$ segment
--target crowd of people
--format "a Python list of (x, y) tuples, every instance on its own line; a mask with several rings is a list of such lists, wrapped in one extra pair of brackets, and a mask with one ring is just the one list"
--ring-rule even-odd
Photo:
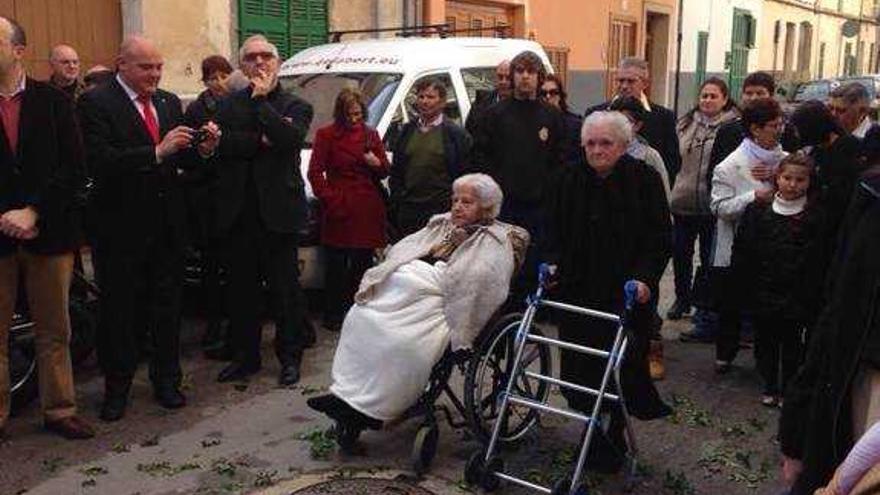
[[(516, 309), (535, 287), (538, 263), (555, 263), (554, 297), (579, 305), (622, 314), (624, 282), (634, 280), (639, 305), (632, 321), (637, 331), (622, 378), (631, 414), (651, 420), (671, 413), (651, 383), (665, 376), (658, 304), (660, 278), (672, 258), (676, 299), (664, 316), (673, 321), (692, 314), (693, 327), (679, 336), (685, 342), (715, 342), (715, 373), (729, 373), (740, 349), (753, 345), (763, 389), (755, 404), (782, 408), (780, 431), (784, 474), (793, 495), (809, 494), (830, 482), (825, 493), (845, 494), (878, 458), (876, 421), (880, 418), (878, 276), (880, 128), (871, 120), (867, 90), (855, 82), (834, 90), (830, 104), (808, 101), (787, 115), (775, 99), (774, 77), (762, 72), (749, 74), (736, 101), (724, 80), (712, 76), (701, 83), (696, 106), (680, 117), (648, 99), (648, 65), (638, 58), (623, 58), (615, 72), (613, 98), (580, 116), (569, 107), (563, 80), (548, 72), (540, 56), (527, 51), (497, 66), (494, 91), (479, 91), (465, 123), (445, 115), (448, 87), (444, 79), (424, 78), (413, 88), (415, 117), (402, 127), (389, 151), (378, 132), (367, 125), (369, 105), (356, 87), (338, 93), (331, 119), (315, 132), (307, 178), (320, 205), (320, 241), (327, 256), (323, 328), (341, 333), (333, 367), (331, 392), (308, 403), (340, 423), (348, 445), (361, 431), (394, 420), (417, 398), (444, 350), (466, 350), (498, 308)], [(145, 338), (149, 338), (149, 374), (157, 404), (170, 409), (184, 407), (179, 349), (183, 266), (188, 245), (198, 247), (208, 316), (203, 342), (207, 356), (228, 362), (216, 378), (222, 383), (244, 379), (261, 371), (261, 323), (265, 309), (274, 322), (280, 385), (296, 384), (304, 351), (316, 340), (296, 264), (299, 236), (308, 208), (299, 160), (313, 117), (312, 107), (280, 85), (278, 49), (260, 34), (246, 39), (239, 52), (238, 70), (219, 54), (202, 61), (203, 93), (184, 109), (178, 96), (160, 89), (163, 57), (153, 41), (136, 35), (123, 41), (113, 69), (96, 65), (82, 77), (75, 48), (61, 44), (50, 51), (51, 78), (45, 83), (29, 78), (23, 67), (26, 33), (14, 20), (0, 17), (0, 155), (0, 438), (9, 412), (6, 340), (21, 281), (34, 322), (44, 427), (69, 439), (93, 437), (93, 428), (77, 414), (69, 351), (68, 293), (76, 254), (87, 241), (101, 292), (97, 351), (105, 383), (100, 419), (114, 422), (124, 417)], [(621, 413), (610, 410), (609, 426), (590, 452), (590, 466), (615, 472), (626, 449)], [(606, 324), (561, 317), (554, 320), (563, 339), (593, 347), (608, 346), (612, 333)], [(560, 374), (566, 381), (591, 386), (602, 374), (601, 364), (563, 349)], [(563, 391), (570, 408), (590, 413), (594, 398), (573, 390)], [(866, 431), (865, 439), (849, 460), (846, 454)], [(229, 319), (228, 331), (222, 329), (224, 300)]]

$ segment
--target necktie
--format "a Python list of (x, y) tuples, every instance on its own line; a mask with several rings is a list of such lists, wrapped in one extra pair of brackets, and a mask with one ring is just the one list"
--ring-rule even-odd
[(143, 115), (145, 126), (155, 145), (160, 142), (159, 127), (157, 119), (149, 96), (140, 95), (136, 98), (141, 104), (143, 108)]

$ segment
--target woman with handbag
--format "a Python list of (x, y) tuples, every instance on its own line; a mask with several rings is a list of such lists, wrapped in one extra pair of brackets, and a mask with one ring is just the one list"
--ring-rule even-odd
[(376, 130), (366, 126), (367, 107), (360, 91), (346, 88), (336, 98), (333, 122), (317, 131), (308, 171), (308, 178), (315, 195), (321, 203), (321, 242), (325, 249), (326, 261), (324, 327), (337, 332), (350, 305), (363, 273), (372, 266), (374, 249), (386, 246), (385, 224), (386, 212), (384, 194), (380, 181), (388, 175), (389, 164), (382, 142)]

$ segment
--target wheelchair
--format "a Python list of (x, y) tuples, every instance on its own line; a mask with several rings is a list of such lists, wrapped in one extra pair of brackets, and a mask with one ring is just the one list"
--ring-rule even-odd
[[(410, 460), (413, 469), (419, 476), (427, 472), (436, 453), (439, 439), (438, 416), (442, 416), (450, 427), (457, 430), (465, 428), (472, 437), (487, 445), (500, 412), (501, 398), (514, 368), (517, 346), (516, 336), (523, 316), (520, 312), (494, 316), (481, 332), (471, 349), (455, 351), (448, 349), (434, 366), (424, 393), (397, 421), (401, 422), (416, 418), (422, 421), (412, 445)], [(512, 407), (503, 418), (498, 438), (501, 443), (513, 443), (524, 436), (539, 420), (539, 412), (523, 407)], [(547, 374), (552, 372), (551, 348), (544, 343), (528, 342), (520, 366), (536, 373)], [(537, 401), (546, 401), (549, 390), (548, 383), (529, 381), (524, 378), (515, 382), (516, 391)], [(454, 391), (450, 381), (457, 370), (464, 378), (461, 396)], [(440, 402), (444, 395), (449, 404)], [(542, 334), (536, 327), (532, 334)]]

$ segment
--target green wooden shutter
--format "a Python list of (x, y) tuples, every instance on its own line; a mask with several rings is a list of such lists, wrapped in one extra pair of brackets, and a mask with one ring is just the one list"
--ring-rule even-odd
[(290, 52), (293, 54), (311, 46), (327, 43), (327, 0), (290, 0)]
[(698, 32), (696, 70), (696, 82), (695, 87), (699, 89), (706, 77), (707, 63), (707, 53), (709, 32), (702, 31)]
[(749, 43), (749, 33), (752, 18), (748, 11), (734, 8), (733, 27), (728, 78), (729, 91), (731, 95), (738, 95), (741, 93), (742, 83), (746, 76), (748, 71)]
[(287, 0), (239, 0), (239, 45), (250, 36), (256, 34), (263, 34), (271, 42), (277, 46), (282, 60), (286, 59), (290, 54), (290, 28), (289, 19), (291, 2)]

